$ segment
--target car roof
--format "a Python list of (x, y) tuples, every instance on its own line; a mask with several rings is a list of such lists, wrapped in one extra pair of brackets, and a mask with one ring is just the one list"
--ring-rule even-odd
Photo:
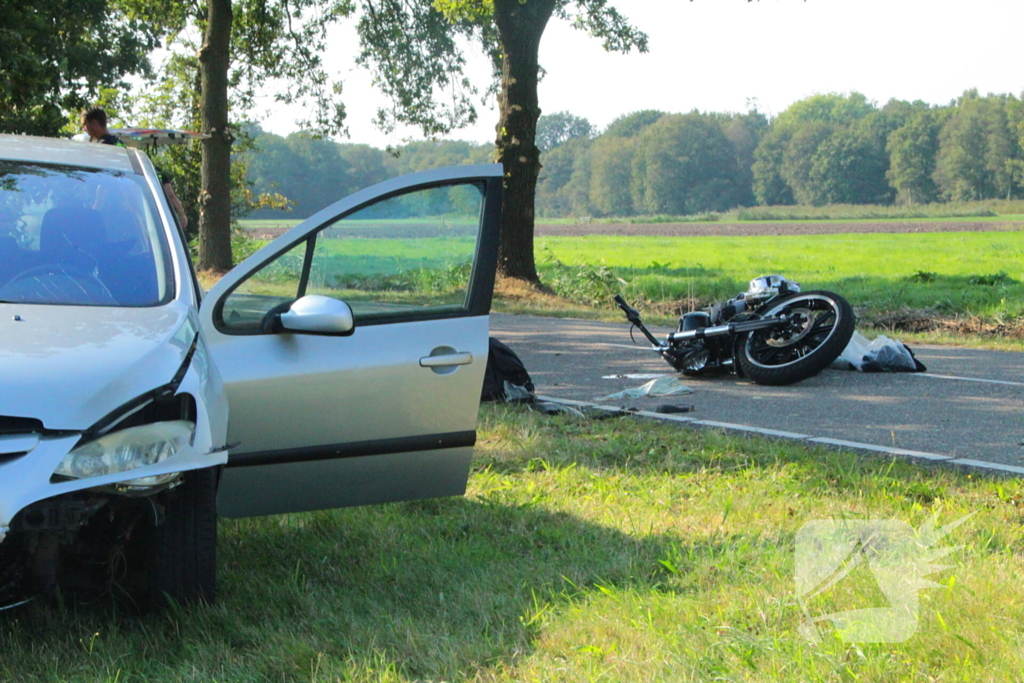
[(137, 172), (133, 165), (129, 150), (123, 147), (62, 139), (21, 135), (0, 134), (0, 159), (67, 165), (114, 170), (129, 173)]

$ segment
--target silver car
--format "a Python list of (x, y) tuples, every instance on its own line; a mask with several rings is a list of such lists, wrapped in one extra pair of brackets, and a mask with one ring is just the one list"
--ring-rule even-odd
[(498, 164), (439, 169), (387, 181), (343, 199), (304, 221), (248, 258), (204, 294), (196, 280), (185, 244), (148, 157), (134, 149), (34, 137), (0, 135), (0, 609), (32, 594), (99, 586), (147, 605), (214, 598), (216, 516), (251, 516), (462, 494), (467, 482), (488, 345), (488, 319), (496, 261), (502, 178)]

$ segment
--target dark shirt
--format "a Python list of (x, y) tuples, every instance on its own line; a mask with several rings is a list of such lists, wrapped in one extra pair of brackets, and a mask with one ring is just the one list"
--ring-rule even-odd
[(162, 185), (171, 184), (171, 176), (167, 173), (159, 166), (154, 165), (154, 168)]
[(99, 143), (119, 146), (124, 146), (122, 142), (117, 137), (109, 133), (99, 138)]

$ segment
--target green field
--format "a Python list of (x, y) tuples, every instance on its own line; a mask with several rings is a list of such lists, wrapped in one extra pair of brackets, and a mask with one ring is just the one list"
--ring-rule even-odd
[[(971, 343), (986, 343), (984, 335), (997, 340), (1024, 336), (1024, 231), (990, 232), (851, 233), (828, 235), (665, 237), (591, 235), (583, 237), (537, 236), (536, 256), (542, 280), (563, 300), (562, 314), (617, 317), (609, 298), (620, 291), (656, 321), (667, 322), (680, 311), (706, 306), (744, 291), (750, 278), (776, 272), (798, 281), (804, 289), (830, 289), (851, 300), (864, 327), (892, 328), (902, 333), (931, 330), (917, 341), (956, 342), (965, 326), (982, 335)], [(346, 238), (342, 242), (356, 274), (385, 271), (388, 260), (398, 254), (406, 264), (419, 264), (419, 272), (426, 274), (452, 267), (449, 249), (456, 243), (437, 238), (381, 240)], [(557, 314), (557, 307), (532, 307), (498, 301), (503, 310)]]
[[(991, 480), (960, 472), (758, 439), (746, 439), (626, 418), (599, 420), (543, 416), (516, 408), (484, 407), (473, 474), (465, 498), (220, 522), (220, 599), (214, 607), (179, 609), (161, 617), (132, 617), (107, 604), (58, 608), (35, 603), (0, 615), (0, 681), (123, 683), (201, 681), (367, 682), (474, 681), (478, 683), (747, 681), (854, 682), (936, 681), (969, 683), (1019, 681), (1024, 665), (1024, 601), (1021, 512), (1024, 482)], [(976, 512), (942, 544), (963, 547), (939, 562), (952, 567), (930, 576), (940, 587), (921, 590), (917, 633), (903, 643), (846, 644), (824, 627), (822, 644), (813, 645), (796, 633), (805, 616), (795, 598), (795, 537), (809, 520), (891, 518), (919, 527), (935, 514), (945, 524)], [(858, 574), (806, 604), (811, 615), (876, 605), (878, 597)]]
[(617, 285), (629, 297), (657, 301), (676, 301), (693, 297), (700, 306), (745, 290), (747, 281), (756, 275), (779, 273), (797, 281), (806, 289), (829, 289), (844, 295), (865, 315), (876, 315), (906, 307), (930, 310), (943, 315), (975, 315), (991, 319), (1020, 317), (1024, 311), (1024, 232), (960, 233), (859, 234), (738, 237), (648, 237), (589, 236), (585, 238), (555, 237), (537, 238), (542, 272), (552, 281), (567, 269), (580, 265), (603, 267), (625, 282)]

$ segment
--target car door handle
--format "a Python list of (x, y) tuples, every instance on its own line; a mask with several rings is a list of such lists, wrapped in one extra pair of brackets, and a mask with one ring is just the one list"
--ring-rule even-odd
[(419, 359), (420, 367), (433, 368), (452, 366), (467, 365), (472, 363), (473, 357), (470, 352), (458, 352), (427, 356)]

